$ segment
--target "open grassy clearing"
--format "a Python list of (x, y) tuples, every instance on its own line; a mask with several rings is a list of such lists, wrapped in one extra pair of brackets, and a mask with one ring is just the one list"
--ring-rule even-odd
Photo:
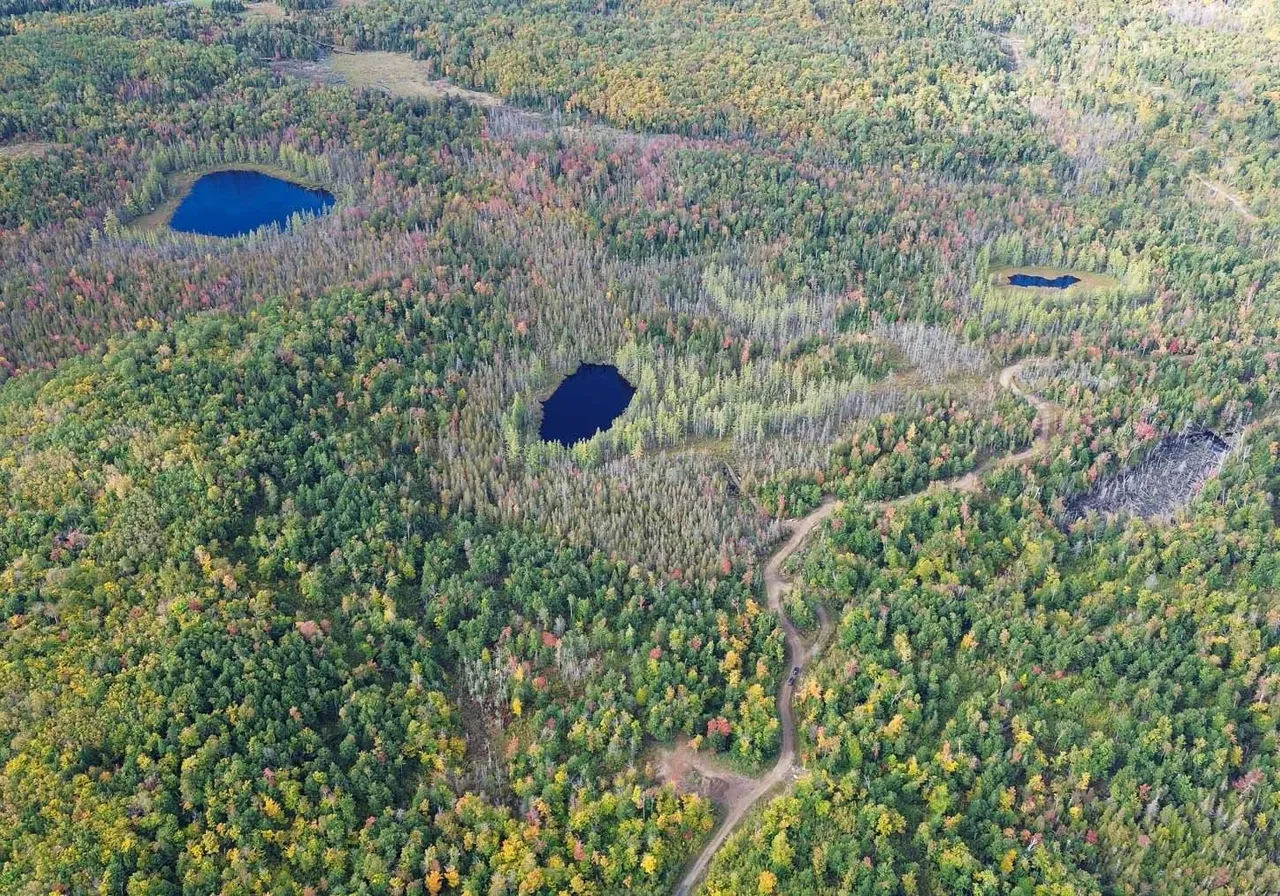
[(302, 79), (318, 84), (333, 86), (340, 86), (346, 83), (344, 77), (333, 69), (326, 61), (314, 61), (294, 59), (272, 60), (270, 66), (273, 72), (286, 77)]
[(492, 94), (458, 87), (444, 79), (433, 78), (427, 64), (406, 54), (378, 51), (354, 53), (334, 53), (327, 57), (321, 68), (341, 78), (343, 82), (358, 88), (381, 90), (396, 96), (431, 99), (460, 98), (481, 107), (494, 108), (502, 105), (502, 101)]
[(497, 111), (490, 118), (491, 133), (517, 134), (525, 131), (544, 132), (553, 127), (561, 133), (596, 140), (627, 140), (648, 139), (648, 134), (571, 118), (572, 123), (551, 115), (510, 106), (494, 94), (460, 87), (443, 78), (432, 78), (426, 62), (414, 59), (408, 54), (379, 51), (336, 51), (318, 62), (294, 59), (276, 60), (271, 63), (272, 70), (279, 74), (328, 85), (343, 85), (358, 89), (379, 90), (393, 96), (437, 100), (449, 97), (460, 99), (482, 108)]
[(0, 145), (0, 158), (18, 159), (42, 156), (56, 147), (56, 143), (41, 141), (31, 141)]
[(245, 3), (244, 17), (246, 21), (258, 21), (275, 22), (284, 20), (287, 14), (283, 7), (271, 0), (260, 0), (260, 2)]

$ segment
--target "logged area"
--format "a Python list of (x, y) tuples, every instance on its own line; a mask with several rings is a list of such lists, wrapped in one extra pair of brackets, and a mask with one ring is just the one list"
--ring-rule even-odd
[(1275, 154), (1280, 35), (1270, 0), (737, 2), (422, 0), (0, 1), (0, 893), (556, 896), (1280, 893), (1280, 191)]

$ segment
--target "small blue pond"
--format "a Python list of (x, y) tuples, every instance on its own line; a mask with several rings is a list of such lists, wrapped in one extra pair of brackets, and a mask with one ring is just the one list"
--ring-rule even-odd
[(1022, 287), (1036, 287), (1060, 289), (1065, 289), (1079, 282), (1079, 278), (1069, 275), (1062, 275), (1052, 279), (1047, 278), (1036, 275), (1022, 274), (1012, 274), (1008, 279), (1011, 285)]
[(584, 364), (571, 375), (566, 377), (550, 398), (543, 402), (543, 415), (539, 436), (545, 441), (556, 441), (567, 448), (608, 428), (629, 404), (636, 390), (612, 365)]
[(242, 236), (262, 227), (272, 225), (284, 226), (294, 213), (322, 214), (335, 203), (334, 197), (326, 191), (309, 189), (288, 181), (255, 171), (226, 170), (209, 173), (197, 180), (176, 210), (170, 222), (171, 228), (176, 231), (223, 237)]

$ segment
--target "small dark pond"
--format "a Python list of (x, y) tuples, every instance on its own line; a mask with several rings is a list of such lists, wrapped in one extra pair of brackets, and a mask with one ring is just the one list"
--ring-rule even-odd
[(1038, 287), (1060, 289), (1065, 289), (1079, 282), (1079, 278), (1069, 275), (1062, 275), (1052, 279), (1039, 276), (1019, 273), (1010, 275), (1008, 279), (1011, 285), (1022, 287)]
[(584, 364), (571, 375), (565, 378), (553, 394), (544, 402), (540, 436), (544, 441), (556, 441), (567, 448), (607, 428), (628, 406), (636, 390), (612, 365)]
[(294, 213), (321, 214), (336, 202), (331, 194), (322, 190), (313, 190), (288, 181), (255, 171), (226, 170), (209, 173), (197, 180), (176, 210), (170, 222), (171, 228), (176, 231), (223, 237), (241, 236), (268, 225), (284, 226)]

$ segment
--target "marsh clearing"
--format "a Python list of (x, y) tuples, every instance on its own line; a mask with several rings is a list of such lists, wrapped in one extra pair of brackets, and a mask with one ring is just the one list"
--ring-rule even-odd
[(460, 87), (443, 78), (435, 78), (427, 62), (414, 59), (410, 55), (383, 51), (369, 51), (356, 53), (336, 52), (330, 55), (317, 67), (324, 73), (331, 75), (335, 80), (357, 88), (381, 90), (395, 96), (430, 99), (458, 98), (484, 108), (495, 108), (502, 105), (502, 100), (491, 94)]
[(22, 159), (43, 156), (57, 147), (56, 143), (41, 141), (29, 141), (0, 145), (0, 159)]
[[(1017, 291), (1035, 290), (1041, 292), (1062, 295), (1068, 295), (1107, 289), (1118, 289), (1121, 285), (1119, 280), (1108, 275), (1096, 273), (1049, 266), (1023, 265), (1004, 265), (990, 268), (990, 283), (999, 289)], [(1023, 275), (1052, 281), (1064, 277), (1074, 278), (1075, 282), (1064, 288), (1040, 286), (1018, 286), (1009, 282), (1009, 278), (1014, 275)]]
[(259, 2), (246, 2), (243, 14), (246, 21), (278, 22), (284, 20), (287, 14), (285, 9), (277, 3), (270, 0), (259, 0)]

